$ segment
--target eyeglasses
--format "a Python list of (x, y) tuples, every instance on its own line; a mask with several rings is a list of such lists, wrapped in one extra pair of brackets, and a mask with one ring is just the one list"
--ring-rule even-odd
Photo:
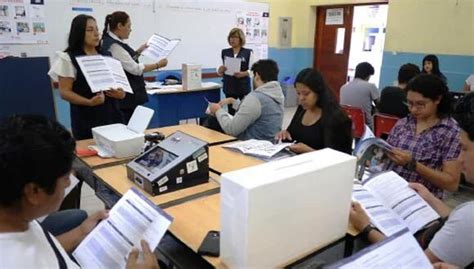
[(424, 109), (428, 103), (430, 101), (416, 101), (418, 102), (407, 101), (407, 102), (403, 103), (408, 106), (409, 109), (415, 108), (418, 109)]

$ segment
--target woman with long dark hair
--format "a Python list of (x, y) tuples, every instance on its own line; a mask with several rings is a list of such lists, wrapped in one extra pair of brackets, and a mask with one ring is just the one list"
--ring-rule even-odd
[(441, 79), (436, 76), (427, 74), (421, 74), (409, 82), (406, 87), (407, 93), (407, 103), (410, 114), (396, 123), (389, 136), (387, 142), (395, 147), (389, 156), (394, 162), (387, 168), (394, 171), (410, 182), (417, 182), (424, 185), (439, 198), (443, 198), (443, 190), (454, 191), (458, 188), (460, 176), (460, 164), (457, 159), (460, 152), (460, 128), (454, 119), (450, 116), (452, 107), (448, 89)]
[(102, 49), (110, 53), (113, 57), (121, 62), (128, 79), (133, 90), (133, 94), (126, 93), (126, 97), (120, 101), (120, 108), (124, 116), (125, 122), (128, 122), (137, 106), (146, 103), (148, 99), (145, 87), (143, 73), (161, 68), (167, 66), (167, 60), (163, 59), (156, 63), (148, 64), (139, 63), (138, 59), (140, 55), (147, 46), (146, 43), (135, 51), (125, 41), (129, 36), (132, 30), (131, 25), (131, 20), (128, 14), (122, 11), (116, 11), (106, 16), (102, 39)]
[(287, 129), (277, 134), (276, 139), (283, 140), (296, 141), (296, 143), (289, 148), (296, 153), (302, 153), (322, 149), (327, 147), (351, 154), (352, 138), (351, 121), (348, 117), (342, 110), (340, 106), (336, 101), (320, 72), (311, 68), (306, 68), (299, 72), (295, 81), (295, 87), (298, 95), (299, 105)]
[(77, 62), (76, 57), (82, 56), (103, 54), (99, 47), (100, 37), (96, 21), (92, 16), (82, 14), (75, 17), (72, 21), (68, 41), (68, 46), (64, 52), (57, 52), (58, 58), (48, 73), (54, 80), (58, 81), (60, 94), (62, 98), (70, 103), (70, 111), (72, 131), (75, 139), (79, 140), (92, 138), (92, 134), (91, 130), (93, 127), (115, 123), (123, 123), (123, 117), (118, 105), (118, 99), (123, 99), (126, 93), (121, 89), (111, 89), (104, 92), (96, 93), (92, 93), (91, 89), (86, 80)]
[(431, 55), (426, 55), (423, 59), (422, 63), (423, 63), (422, 69), (422, 73), (430, 74), (434, 75), (438, 77), (446, 84), (447, 84), (447, 79), (446, 77), (440, 70), (438, 57), (435, 55), (429, 54)]

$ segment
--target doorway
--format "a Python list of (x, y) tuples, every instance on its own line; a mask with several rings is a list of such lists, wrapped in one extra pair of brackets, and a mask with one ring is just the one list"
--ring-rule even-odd
[(374, 66), (375, 73), (370, 81), (378, 85), (383, 54), (383, 49), (385, 38), (385, 31), (388, 8), (387, 1), (375, 4), (340, 5), (332, 6), (317, 6), (317, 14), (314, 53), (315, 56), (313, 66), (322, 73), (330, 87), (339, 99), (340, 87), (354, 77), (355, 67), (359, 62), (368, 61)]

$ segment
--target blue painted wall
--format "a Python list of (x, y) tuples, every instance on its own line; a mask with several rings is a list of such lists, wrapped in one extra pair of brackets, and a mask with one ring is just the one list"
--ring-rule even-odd
[[(437, 56), (440, 62), (440, 69), (447, 78), (448, 80), (448, 86), (451, 91), (458, 91), (462, 90), (465, 81), (470, 74), (474, 74), (474, 56), (452, 55), (438, 55)], [(381, 88), (392, 85), (397, 78), (399, 67), (406, 63), (412, 63), (418, 65), (421, 70), (422, 60), (426, 54), (414, 53), (397, 53), (395, 54), (391, 52), (385, 51), (383, 55), (383, 60), (379, 86)]]

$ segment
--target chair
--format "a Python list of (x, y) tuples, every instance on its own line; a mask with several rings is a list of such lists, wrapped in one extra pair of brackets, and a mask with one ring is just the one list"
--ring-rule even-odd
[(397, 117), (392, 115), (380, 113), (376, 113), (374, 116), (374, 132), (376, 137), (381, 137), (384, 135), (388, 136), (391, 130), (396, 123), (400, 118)]
[(355, 107), (348, 105), (341, 105), (342, 108), (347, 114), (352, 121), (352, 129), (354, 138), (358, 138), (362, 137), (365, 131), (365, 117), (364, 112), (361, 108)]
[(166, 71), (158, 71), (158, 72), (155, 78), (155, 81), (165, 82), (166, 79), (170, 79), (170, 78), (178, 80), (179, 84), (180, 84), (182, 79), (182, 75), (180, 72), (174, 71), (168, 71), (164, 70)]

